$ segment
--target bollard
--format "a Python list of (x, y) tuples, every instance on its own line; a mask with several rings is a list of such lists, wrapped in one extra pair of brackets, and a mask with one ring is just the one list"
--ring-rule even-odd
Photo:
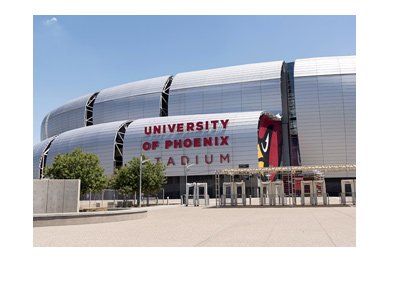
[(249, 205), (251, 205), (251, 200), (252, 196), (250, 194), (249, 199)]
[(167, 205), (169, 205), (169, 196), (167, 196)]
[(181, 195), (181, 200), (180, 204), (183, 205), (183, 195)]

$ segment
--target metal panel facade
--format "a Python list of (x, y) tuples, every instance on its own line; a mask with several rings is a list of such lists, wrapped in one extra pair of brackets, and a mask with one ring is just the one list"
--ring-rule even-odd
[(50, 113), (48, 113), (43, 119), (41, 125), (41, 140), (44, 140), (48, 138), (49, 137), (47, 133), (48, 118), (49, 118)]
[(163, 87), (170, 76), (165, 76), (156, 78), (133, 82), (102, 90), (98, 95), (95, 101), (93, 109), (93, 123), (96, 124), (120, 120), (124, 120), (151, 117), (158, 117), (160, 114), (160, 106)]
[[(258, 139), (258, 123), (261, 112), (257, 112), (227, 113), (182, 116), (174, 116), (161, 118), (152, 118), (136, 120), (130, 124), (125, 133), (124, 146), (124, 164), (134, 157), (139, 157), (141, 152), (154, 161), (158, 158), (167, 166), (167, 176), (182, 176), (184, 173), (185, 155), (189, 158), (188, 164), (196, 164), (189, 169), (188, 175), (213, 175), (217, 169), (238, 167), (239, 164), (249, 164), (249, 167), (258, 167), (258, 155), (257, 151)], [(203, 122), (203, 126), (207, 126), (205, 122), (209, 122), (209, 130), (199, 130), (187, 131), (188, 123), (192, 123), (196, 127), (198, 122)], [(162, 131), (165, 124), (165, 133), (158, 134), (154, 134), (154, 128), (150, 134), (145, 134), (145, 127), (148, 132), (150, 127), (160, 126)], [(212, 138), (213, 142), (213, 146), (204, 146), (204, 138)], [(155, 144), (154, 150), (143, 150), (144, 144)], [(190, 141), (191, 146), (188, 145), (180, 147), (178, 144), (179, 140), (184, 143)], [(216, 129), (212, 128), (214, 119), (216, 122)], [(172, 142), (177, 142), (176, 149), (174, 145), (168, 145)], [(218, 138), (218, 146), (215, 146), (215, 138)], [(181, 126), (183, 132), (177, 132)], [(174, 128), (173, 132), (168, 131), (169, 128)], [(227, 141), (223, 145), (223, 136)], [(196, 142), (200, 145), (195, 146)]]
[(113, 174), (114, 166), (114, 146), (116, 134), (120, 127), (128, 121), (116, 121), (118, 122), (105, 123), (76, 129), (60, 134), (53, 142), (49, 151), (47, 161), (48, 166), (52, 164), (56, 155), (71, 152), (76, 148), (79, 148), (86, 152), (94, 153), (99, 156), (100, 161), (104, 169), (106, 174), (110, 175)]
[(85, 120), (86, 104), (88, 100), (92, 94), (88, 94), (73, 100), (52, 111), (48, 114), (48, 118), (45, 118), (42, 124), (42, 133), (41, 135), (42, 139), (56, 135), (66, 131), (85, 126)]
[(49, 138), (44, 140), (38, 143), (33, 146), (33, 178), (35, 179), (39, 179), (40, 171), (41, 158), (43, 154), (43, 153), (48, 145), (53, 139), (55, 137), (51, 137)]
[[(351, 67), (349, 63), (355, 64), (355, 60), (352, 56), (343, 58), (328, 58), (323, 60), (317, 59), (295, 61), (295, 92), (297, 123), (301, 160), (303, 165), (328, 164), (356, 164), (356, 132), (355, 128), (356, 110), (356, 75), (347, 73), (355, 70), (355, 66)], [(327, 174), (327, 177), (355, 176), (355, 174), (350, 172), (346, 174), (341, 174), (337, 173)], [(331, 76), (327, 72), (332, 72)], [(341, 64), (346, 65), (342, 68)], [(341, 74), (342, 69), (345, 73)]]
[[(76, 148), (99, 155), (107, 174), (112, 174), (114, 166), (114, 142), (116, 133), (120, 126), (130, 120), (134, 120), (126, 130), (124, 145), (124, 164), (142, 151), (152, 159), (158, 158), (167, 165), (167, 176), (183, 176), (184, 170), (181, 160), (187, 157), (193, 165), (187, 175), (202, 175), (213, 174), (217, 168), (237, 168), (239, 164), (249, 164), (249, 167), (257, 167), (258, 158), (257, 149), (257, 125), (262, 110), (275, 114), (282, 113), (282, 102), (281, 79), (282, 61), (277, 61), (182, 73), (178, 74), (173, 78), (169, 94), (167, 117), (160, 117), (160, 108), (163, 89), (169, 77), (165, 76), (124, 84), (100, 91), (93, 104), (93, 126), (85, 127), (86, 103), (93, 93), (75, 99), (52, 111), (43, 119), (41, 127), (41, 137), (43, 141), (34, 146), (33, 155), (33, 176), (38, 179), (41, 155), (53, 136), (60, 134), (52, 143), (47, 159), (47, 165), (52, 163), (56, 154), (70, 152)], [(296, 60), (294, 67), (294, 90), (299, 146), (302, 165), (349, 164), (356, 164), (356, 60), (355, 56), (304, 59)], [(206, 122), (210, 123), (215, 120), (219, 121), (217, 130), (212, 129), (190, 130), (186, 132), (177, 131), (178, 125), (187, 126), (188, 123)], [(164, 126), (174, 126), (173, 132), (145, 134), (145, 127)], [(228, 144), (204, 146), (204, 139), (209, 137), (220, 140), (227, 135)], [(187, 139), (192, 142), (190, 147), (166, 146), (164, 142)], [(142, 150), (144, 142), (158, 142), (159, 146), (154, 146), (155, 150)], [(329, 177), (355, 177), (355, 173), (334, 173), (325, 175)], [(225, 129), (222, 120), (229, 120)]]
[(295, 61), (294, 77), (312, 76), (335, 75), (352, 74), (356, 74), (356, 60), (355, 56), (345, 56), (341, 57), (327, 57), (317, 58), (299, 59)]
[(265, 110), (272, 113), (282, 113), (281, 92), (281, 83), (280, 78), (283, 61), (275, 61), (277, 62), (260, 63), (207, 70), (176, 74), (171, 85), (169, 99), (169, 106), (168, 115), (174, 115), (205, 114), (212, 113), (235, 112)]

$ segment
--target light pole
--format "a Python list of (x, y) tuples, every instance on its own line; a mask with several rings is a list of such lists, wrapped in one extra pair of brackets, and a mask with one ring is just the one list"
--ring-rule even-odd
[(143, 160), (143, 158), (141, 154), (140, 156), (140, 174), (139, 181), (140, 179), (139, 184), (139, 195), (138, 206), (140, 209), (141, 205), (141, 197), (142, 181), (142, 164), (148, 161), (150, 161), (150, 159)]
[(186, 160), (185, 165), (185, 179), (186, 183), (185, 188), (187, 184), (187, 171), (190, 167), (194, 165), (195, 164), (189, 164), (188, 166), (187, 162)]
[(187, 171), (190, 167), (194, 165), (195, 164), (192, 164), (188, 165), (186, 160), (185, 165), (185, 169), (184, 167), (185, 175), (185, 188), (186, 200), (187, 204), (186, 205), (188, 204), (188, 198), (189, 200), (188, 195), (189, 195), (187, 189), (188, 188), (187, 185)]

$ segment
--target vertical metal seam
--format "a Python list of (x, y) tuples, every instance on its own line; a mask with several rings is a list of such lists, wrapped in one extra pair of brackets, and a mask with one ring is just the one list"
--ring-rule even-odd
[[(342, 100), (343, 112), (343, 121), (345, 140), (345, 152), (346, 164), (348, 164), (347, 149), (348, 151), (347, 144), (347, 138), (346, 121), (346, 117), (344, 99), (343, 81), (343, 76), (344, 75), (340, 74), (341, 96)], [(338, 59), (339, 69), (340, 67), (340, 72), (342, 72), (340, 61)], [(346, 173), (348, 173), (347, 170)]]
[[(317, 86), (317, 91), (318, 109), (319, 118), (320, 132), (320, 138), (321, 142), (322, 156), (323, 164), (325, 164), (325, 157), (323, 140), (322, 135), (323, 135), (322, 130), (321, 113), (321, 109), (320, 100), (319, 95), (320, 97), (319, 84), (319, 79), (318, 72), (316, 76)], [(317, 70), (317, 67), (316, 68)]]

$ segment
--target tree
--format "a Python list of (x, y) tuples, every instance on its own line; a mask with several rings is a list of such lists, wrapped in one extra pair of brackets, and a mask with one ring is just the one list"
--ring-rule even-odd
[(124, 196), (124, 201), (126, 201), (126, 196), (140, 189), (138, 188), (139, 180), (139, 167), (138, 163), (132, 160), (126, 164), (117, 169), (112, 177), (110, 181), (110, 186)]
[(165, 184), (166, 184), (167, 180), (165, 173), (166, 168), (165, 165), (160, 162), (156, 162), (158, 163), (146, 163), (143, 169), (142, 188), (144, 190), (144, 194), (147, 195), (156, 195)]
[(80, 149), (76, 149), (71, 152), (72, 153), (60, 154), (56, 156), (52, 165), (44, 169), (44, 177), (52, 179), (81, 179), (81, 194), (85, 194), (89, 192), (98, 192), (106, 188), (108, 181), (97, 155), (85, 152)]
[[(117, 190), (126, 196), (130, 193), (137, 192), (139, 191), (140, 162), (140, 158), (134, 158), (127, 163), (116, 171), (111, 180), (111, 187)], [(166, 181), (166, 177), (165, 172), (166, 167), (161, 162), (153, 163), (150, 160), (142, 164), (142, 193), (148, 196), (157, 194), (161, 188), (165, 185)], [(142, 161), (146, 160), (145, 156)]]

